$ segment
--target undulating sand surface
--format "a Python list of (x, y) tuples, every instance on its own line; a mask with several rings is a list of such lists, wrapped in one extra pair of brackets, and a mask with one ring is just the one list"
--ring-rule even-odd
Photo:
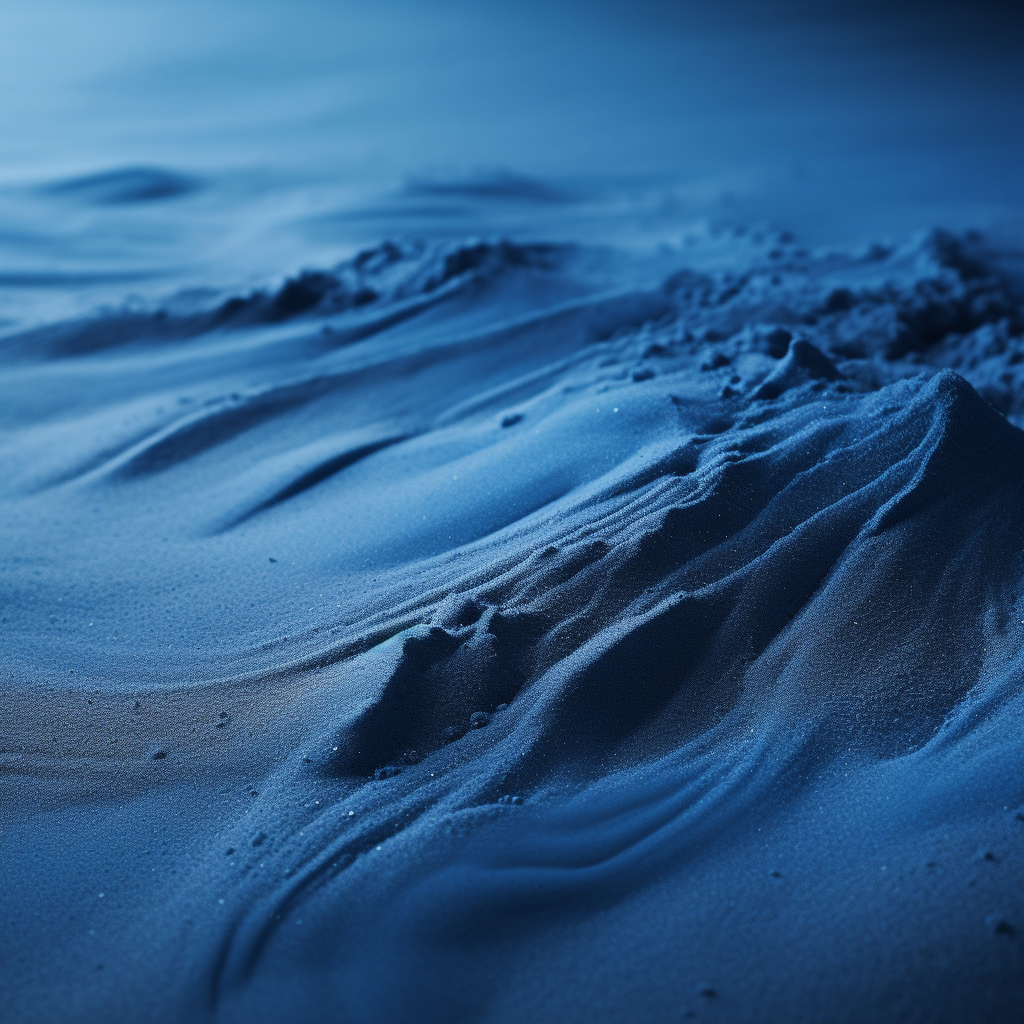
[(123, 8), (111, 3), (7, 13), (10, 81), (51, 83), (1, 114), (0, 263), (0, 1017), (12, 1024), (346, 1022), (1010, 1022), (1024, 1018), (1024, 195), (1019, 19), (992, 5), (817, 15), (805, 5), (557, 6), (336, 7)]

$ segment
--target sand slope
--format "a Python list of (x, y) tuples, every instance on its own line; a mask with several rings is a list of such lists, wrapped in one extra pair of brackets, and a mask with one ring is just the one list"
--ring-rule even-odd
[(1010, 261), (979, 238), (934, 233), (902, 245), (814, 255), (776, 233), (711, 232), (657, 255), (499, 241), (375, 247), (337, 267), (204, 307), (121, 310), (7, 336), (2, 342), (3, 778), (7, 991), (17, 1020), (609, 1020), (1015, 1020), (1024, 1004), (1024, 780), (1021, 775), (1022, 532), (1024, 320)]

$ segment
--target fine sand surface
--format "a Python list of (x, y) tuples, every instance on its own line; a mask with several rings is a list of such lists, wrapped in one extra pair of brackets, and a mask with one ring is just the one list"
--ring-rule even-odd
[[(244, 172), (219, 165), (216, 116), (236, 126), (245, 163), (278, 114), (244, 123), (235, 104), (164, 120), (187, 158), (167, 161), (119, 107), (97, 146), (133, 145), (146, 160), (94, 162), (63, 111), (81, 166), (63, 170), (44, 118), (0, 198), (0, 1018), (14, 1024), (404, 1022), (1007, 1022), (1024, 1020), (1024, 262), (1018, 232), (1024, 201), (1001, 160), (1021, 147), (1010, 102), (995, 28), (992, 65), (958, 112), (897, 89), (891, 108), (870, 90), (844, 100), (854, 157), (822, 185), (781, 184), (767, 143), (754, 171), (725, 143), (680, 177), (687, 147), (653, 146), (645, 169), (589, 164), (631, 138), (620, 110), (599, 153), (582, 144), (546, 175), (539, 135), (516, 171), (492, 140), (456, 174), (408, 157), (415, 102), (387, 128), (352, 115), (384, 152), (333, 180), (316, 118), (295, 128), (298, 157)], [(684, 39), (763, 55), (848, 38), (791, 12), (776, 26), (700, 21)], [(911, 45), (895, 29), (922, 16), (909, 4), (880, 48), (930, 79), (957, 23), (945, 5)], [(960, 174), (939, 128), (961, 116), (996, 171)], [(862, 127), (903, 113), (935, 112), (931, 141), (896, 144)], [(406, 12), (373, 67), (415, 60), (416, 21)], [(579, 74), (605, 54), (621, 11), (581, 34)], [(777, 123), (808, 154), (829, 149), (792, 110)], [(514, 66), (530, 25), (500, 8)], [(288, 36), (275, 75), (295, 85), (301, 47)], [(677, 23), (654, 3), (632, 29), (665, 34)], [(566, 39), (576, 8), (564, 5), (537, 53)], [(651, 102), (643, 138), (687, 113)], [(427, 124), (469, 129), (480, 112), (451, 107)], [(920, 169), (946, 152), (923, 196), (905, 204)], [(623, 65), (637, 69), (651, 43), (622, 38)], [(692, 121), (708, 141), (731, 108), (720, 96), (712, 118)], [(703, 194), (703, 181), (741, 181), (736, 197)], [(482, 32), (449, 4), (440, 23)], [(868, 46), (849, 42), (850, 67), (865, 70)], [(523, 111), (543, 110), (543, 96), (524, 85)], [(559, 115), (538, 113), (539, 132), (556, 134)], [(234, 31), (225, 13), (210, 53)], [(858, 184), (855, 165), (888, 171)], [(652, 98), (658, 75), (626, 97)], [(811, 224), (808, 241), (778, 225)], [(149, 62), (139, 89), (162, 80)]]

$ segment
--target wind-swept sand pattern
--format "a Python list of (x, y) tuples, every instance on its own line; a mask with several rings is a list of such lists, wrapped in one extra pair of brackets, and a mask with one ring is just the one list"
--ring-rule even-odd
[(1011, 1022), (1024, 1018), (1024, 287), (1018, 15), (994, 3), (913, 5), (591, 4), (241, 4), (41, 3), (0, 12), (0, 314), (0, 1019), (18, 1024), (199, 1024), (627, 1022)]
[[(558, 1013), (624, 1020), (639, 997), (652, 1020), (709, 984), (730, 1019), (815, 1018), (820, 1005), (883, 1016), (981, 1006), (1000, 1014), (1019, 997), (1020, 755), (1024, 437), (1016, 426), (1023, 319), (1011, 285), (981, 240), (935, 234), (901, 248), (816, 258), (770, 236), (732, 238), (746, 264), (724, 274), (670, 269), (661, 256), (643, 287), (614, 288), (614, 254), (503, 242), (369, 251), (318, 279), (316, 300), (279, 313), (295, 283), (182, 319), (156, 311), (106, 331), (103, 319), (9, 339), (5, 405), (17, 419), (4, 498), (8, 603), (3, 767), (24, 807), (11, 870), (30, 873), (39, 850), (57, 849), (50, 882), (77, 893), (61, 981), (110, 1017), (397, 1020), (413, 1006), (424, 1020), (511, 1019)], [(601, 978), (560, 998), (570, 951), (603, 966)], [(100, 893), (117, 930), (82, 953)]]

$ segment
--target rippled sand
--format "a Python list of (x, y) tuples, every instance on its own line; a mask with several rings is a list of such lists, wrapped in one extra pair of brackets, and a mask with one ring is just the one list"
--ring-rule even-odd
[[(1024, 1002), (1024, 655), (1024, 262), (1015, 232), (1012, 174), (960, 179), (945, 151), (932, 200), (899, 198), (936, 150), (876, 140), (852, 114), (900, 117), (872, 92), (846, 105), (848, 128), (880, 163), (858, 187), (852, 158), (827, 187), (779, 185), (766, 142), (751, 186), (710, 121), (757, 136), (723, 98), (703, 122), (714, 196), (662, 169), (643, 178), (566, 150), (567, 173), (434, 169), (403, 156), (415, 122), (391, 111), (388, 175), (329, 173), (316, 118), (297, 124), (291, 166), (225, 170), (178, 78), (182, 160), (168, 160), (111, 113), (99, 149), (126, 131), (146, 159), (40, 166), (0, 188), (0, 861), (3, 879), (0, 979), (12, 1022), (617, 1021), (1012, 1021)], [(787, 101), (766, 41), (799, 56), (801, 39), (837, 39), (833, 22), (758, 22), (741, 31), (717, 23), (678, 37), (705, 57), (686, 83), (730, 48), (760, 52), (768, 96)], [(626, 67), (660, 66), (655, 36), (682, 30), (655, 4), (620, 39)], [(222, 145), (273, 154), (273, 108), (239, 128), (239, 107), (219, 96), (210, 107), (232, 131)], [(543, 103), (544, 63), (519, 105), (557, 136), (559, 103), (615, 112), (598, 94)], [(410, 47), (413, 84), (440, 45), (415, 18), (378, 38)], [(583, 32), (577, 69), (586, 79), (614, 36), (614, 19)], [(512, 63), (567, 38), (575, 8), (563, 7), (545, 43), (508, 35)], [(767, 222), (839, 205), (811, 242)], [(266, 78), (298, 90), (299, 32)], [(359, 72), (361, 104), (396, 58), (385, 46)], [(466, 83), (467, 40), (508, 29), (466, 19), (453, 80)], [(434, 112), (430, 136), (479, 123), (456, 104)], [(776, 123), (811, 152), (824, 146), (792, 109)], [(653, 100), (637, 138), (684, 115)], [(153, 62), (135, 73), (143, 97), (162, 80)], [(960, 230), (982, 192), (986, 231)], [(1005, 156), (1015, 144), (996, 132), (978, 152)], [(616, 113), (604, 156), (633, 130)], [(1015, 95), (988, 82), (989, 107), (997, 113)], [(305, 87), (342, 89), (318, 64)], [(226, 6), (210, 46), (225, 60)], [(261, 7), (240, 42), (269, 29)], [(932, 54), (926, 32), (900, 59)], [(848, 25), (851, 68), (867, 60)], [(164, 44), (168, 59), (189, 49), (173, 33)], [(629, 95), (654, 96), (648, 69)], [(732, 173), (741, 184), (736, 199), (717, 194)]]

